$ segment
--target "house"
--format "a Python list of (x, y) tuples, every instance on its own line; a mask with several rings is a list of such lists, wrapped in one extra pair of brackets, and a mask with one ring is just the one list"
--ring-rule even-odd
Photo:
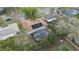
[(41, 19), (37, 19), (34, 21), (28, 19), (26, 20), (22, 20), (21, 23), (23, 27), (23, 28), (27, 29), (27, 34), (32, 35), (35, 40), (38, 41), (42, 40), (47, 34), (48, 36), (47, 27), (47, 23)]
[(56, 17), (50, 14), (51, 15), (48, 15), (42, 18), (44, 20), (47, 22), (51, 22), (57, 19), (56, 18)]
[(8, 38), (16, 35), (18, 31), (19, 32), (20, 31), (16, 23), (13, 23), (11, 24), (6, 27), (0, 29), (0, 40), (4, 40)]
[(79, 11), (75, 9), (67, 9), (63, 11), (62, 12), (64, 16), (69, 16), (70, 17), (75, 15), (79, 13)]
[(1, 16), (3, 20), (8, 21), (12, 19), (12, 17), (7, 15), (3, 15)]

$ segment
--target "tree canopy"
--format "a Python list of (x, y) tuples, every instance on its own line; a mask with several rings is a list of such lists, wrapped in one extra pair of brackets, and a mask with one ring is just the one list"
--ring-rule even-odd
[(79, 19), (79, 13), (74, 16), (78, 19)]
[(4, 19), (3, 21), (2, 17), (0, 17), (0, 26), (4, 23)]
[(33, 20), (34, 20), (40, 16), (37, 14), (38, 12), (38, 8), (30, 7), (32, 8), (28, 7), (26, 8), (22, 8), (22, 12), (25, 14), (26, 18)]

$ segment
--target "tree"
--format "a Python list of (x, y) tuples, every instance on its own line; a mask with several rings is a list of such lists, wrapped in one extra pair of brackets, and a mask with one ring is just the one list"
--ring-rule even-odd
[(74, 16), (78, 19), (79, 19), (79, 13)]
[(71, 50), (67, 47), (62, 47), (62, 51), (69, 51)]
[(5, 7), (4, 10), (5, 14), (9, 14), (16, 9), (18, 8), (10, 7)]
[(0, 17), (0, 26), (4, 23), (4, 19), (3, 21), (2, 17)]
[(32, 8), (29, 7), (27, 8), (22, 8), (22, 12), (25, 14), (26, 18), (33, 20), (34, 20), (40, 16), (37, 14), (38, 12), (38, 8), (36, 8), (30, 7)]
[(53, 33), (49, 33), (48, 38), (47, 38), (50, 43), (55, 43), (56, 42), (58, 37), (57, 37), (56, 33), (52, 32)]
[(24, 35), (19, 35), (12, 37), (7, 38), (9, 39), (4, 40), (0, 40), (0, 51), (3, 51), (1, 50), (6, 51), (22, 51), (29, 50), (33, 50), (35, 47), (33, 43), (32, 41), (31, 43), (31, 39), (28, 37), (26, 36), (28, 35), (22, 34)]

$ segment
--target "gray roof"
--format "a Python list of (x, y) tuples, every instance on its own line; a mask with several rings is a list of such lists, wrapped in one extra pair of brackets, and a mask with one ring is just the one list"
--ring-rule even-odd
[(48, 19), (56, 18), (54, 16), (50, 15), (46, 16), (45, 15), (45, 19), (50, 20)]
[(71, 16), (79, 13), (79, 11), (74, 9), (68, 9), (62, 12), (64, 13), (64, 14), (68, 16)]
[(19, 29), (16, 23), (12, 23), (14, 24), (10, 24), (10, 25), (6, 27), (1, 30), (0, 31), (0, 37), (3, 37), (13, 33), (17, 33), (19, 30)]

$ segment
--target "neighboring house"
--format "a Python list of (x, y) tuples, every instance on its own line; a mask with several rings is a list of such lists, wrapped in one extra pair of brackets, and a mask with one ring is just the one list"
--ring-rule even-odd
[(75, 15), (79, 13), (79, 11), (75, 9), (67, 9), (63, 11), (62, 12), (64, 16), (69, 16), (70, 17)]
[(55, 20), (56, 20), (56, 16), (55, 18), (54, 16), (50, 14), (51, 15), (48, 15), (42, 18), (44, 20), (47, 22), (51, 22)]
[(17, 24), (15, 23), (13, 23), (11, 24), (6, 27), (0, 29), (0, 40), (4, 40), (8, 38), (16, 35), (18, 31), (19, 32), (20, 31)]
[(8, 21), (12, 19), (12, 17), (11, 16), (3, 15), (1, 16), (3, 20)]
[(27, 29), (28, 34), (32, 35), (36, 41), (40, 41), (41, 40), (47, 35), (48, 35), (47, 28), (47, 23), (44, 21), (40, 19), (37, 19), (34, 21), (28, 19), (26, 20), (22, 20), (21, 23), (24, 28)]

